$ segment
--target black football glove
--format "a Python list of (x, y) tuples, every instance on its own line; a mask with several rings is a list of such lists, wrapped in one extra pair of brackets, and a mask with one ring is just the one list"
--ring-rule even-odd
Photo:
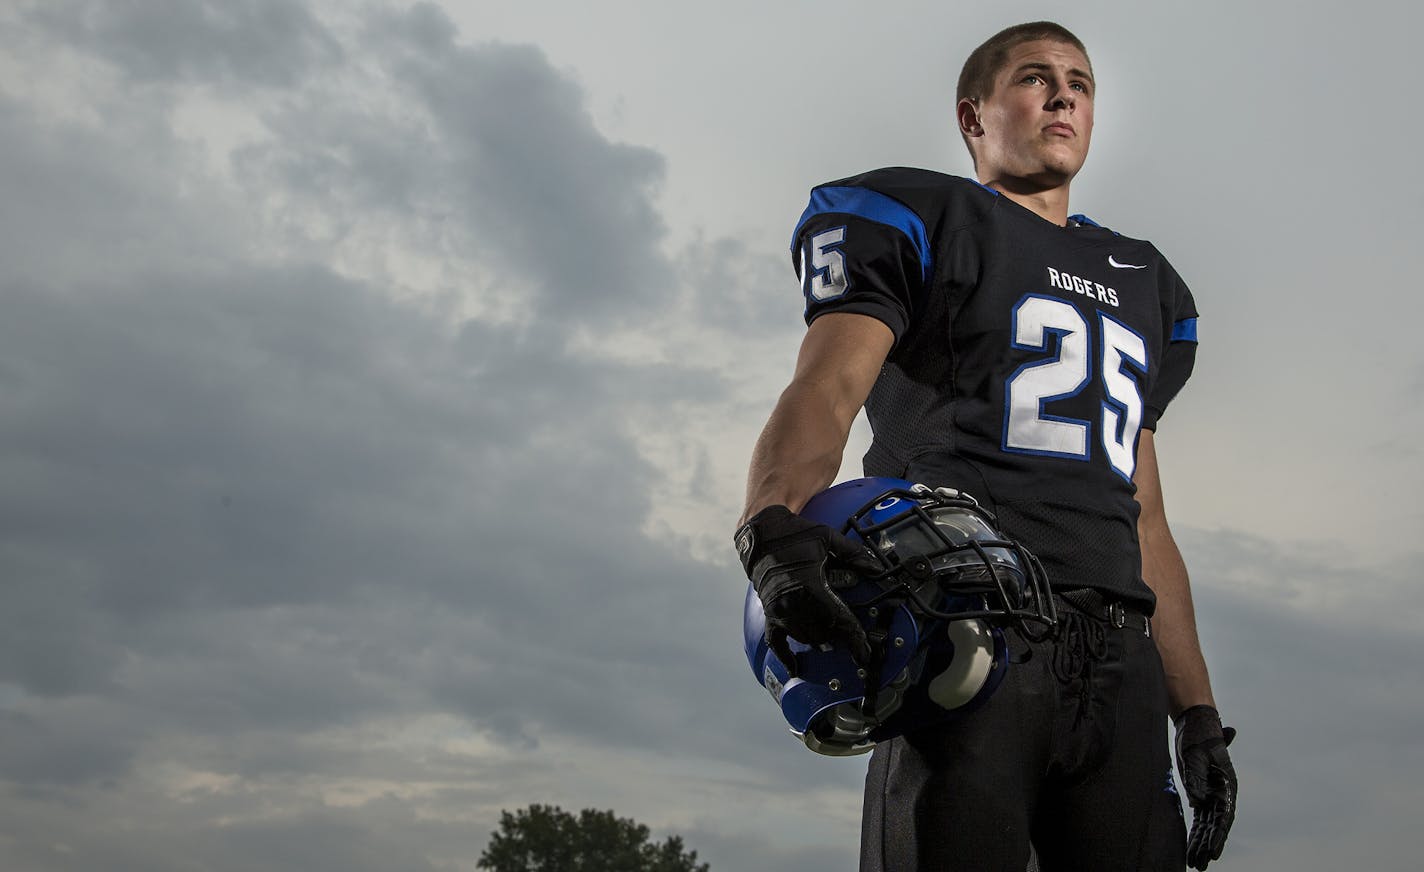
[(1195, 705), (1183, 711), (1176, 720), (1177, 765), (1194, 815), (1187, 849), (1188, 864), (1194, 869), (1205, 870), (1209, 862), (1219, 858), (1235, 816), (1238, 782), (1227, 749), (1237, 732), (1231, 727), (1223, 728), (1218, 711), (1209, 705)]
[(871, 649), (864, 629), (844, 602), (832, 590), (831, 570), (847, 570), (862, 574), (876, 574), (883, 570), (878, 560), (866, 549), (831, 528), (793, 513), (784, 505), (774, 505), (754, 515), (736, 534), (735, 541), (741, 561), (762, 603), (766, 621), (766, 638), (770, 648), (795, 676), (797, 663), (787, 642), (788, 635), (805, 644), (845, 642), (858, 662), (867, 662)]

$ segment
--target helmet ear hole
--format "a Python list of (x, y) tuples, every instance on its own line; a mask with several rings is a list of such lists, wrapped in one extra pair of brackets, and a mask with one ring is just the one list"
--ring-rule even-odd
[(950, 621), (945, 629), (954, 653), (946, 668), (929, 681), (926, 691), (930, 700), (942, 708), (949, 710), (958, 708), (974, 700), (989, 680), (994, 666), (995, 643), (989, 628), (980, 620)]

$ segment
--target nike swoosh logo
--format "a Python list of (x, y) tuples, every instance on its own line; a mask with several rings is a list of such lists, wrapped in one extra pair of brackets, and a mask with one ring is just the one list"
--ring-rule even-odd
[(1118, 262), (1112, 255), (1109, 255), (1108, 260), (1110, 266), (1121, 269), (1142, 269), (1146, 268), (1146, 265), (1137, 265)]

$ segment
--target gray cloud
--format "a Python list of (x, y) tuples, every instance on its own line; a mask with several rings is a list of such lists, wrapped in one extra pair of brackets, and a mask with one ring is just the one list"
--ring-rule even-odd
[(303, 4), (288, 0), (232, 0), (228, 2), (187, 2), (183, 0), (153, 0), (132, 4), (112, 4), (96, 0), (65, 0), (32, 5), (31, 20), (48, 31), (58, 40), (108, 60), (138, 82), (186, 82), (287, 87), (297, 84), (312, 67), (341, 60), (340, 46)]
[(240, 173), (257, 185), (325, 203), (342, 233), (380, 213), (406, 226), (387, 232), (419, 236), (418, 243), (449, 255), (470, 257), (522, 289), (515, 311), (518, 319), (541, 331), (618, 320), (643, 325), (677, 292), (676, 276), (659, 247), (665, 224), (651, 200), (663, 176), (663, 159), (650, 149), (608, 141), (594, 126), (579, 86), (551, 67), (537, 47), (497, 44), (461, 46), (446, 15), (432, 4), (418, 4), (403, 13), (384, 13), (371, 22), (359, 51), (384, 61), (373, 82), (397, 95), (388, 112), (375, 111), (367, 100), (333, 101), (328, 91), (315, 89), (284, 100), (266, 119), (277, 138), (242, 150), (235, 156)]
[(131, 762), (142, 738), (131, 723), (116, 722), (110, 710), (89, 700), (72, 700), (39, 707), (36, 713), (0, 710), (0, 732), (6, 739), (0, 746), (0, 775), (6, 781), (36, 789), (73, 786), (107, 781), (121, 777)]
[[(447, 38), (435, 59), (395, 42), (387, 86), (417, 109), (430, 162), (391, 149), (413, 128), (401, 112), (365, 114), (321, 88), (295, 90), (266, 115), (271, 135), (241, 149), (232, 168), (247, 189), (238, 195), (206, 175), (201, 157), (149, 122), (97, 131), (12, 94), (3, 167), (43, 206), (27, 249), (0, 279), (9, 314), (1, 327), (4, 422), (0, 425), (5, 609), (0, 614), (0, 697), (9, 741), (0, 764), (7, 806), (49, 822), (0, 842), (0, 857), (61, 869), (101, 852), (119, 868), (177, 868), (175, 855), (215, 858), (260, 835), (265, 847), (212, 868), (315, 868), (313, 857), (344, 868), (419, 868), (417, 842), (367, 799), (361, 816), (312, 811), (314, 796), (288, 792), (283, 780), (352, 777), (388, 783), (421, 777), (417, 756), (390, 753), (373, 769), (363, 742), (330, 739), (329, 732), (392, 719), (448, 718), (490, 748), (525, 755), (571, 731), (586, 741), (634, 749), (668, 749), (700, 716), (646, 692), (722, 672), (683, 644), (701, 625), (698, 606), (724, 610), (720, 577), (643, 535), (654, 477), (627, 428), (628, 417), (720, 391), (715, 375), (686, 366), (625, 363), (568, 344), (582, 323), (676, 293), (657, 243), (662, 222), (648, 200), (660, 165), (654, 152), (607, 143), (591, 125), (578, 90), (529, 48), (457, 46)], [(505, 324), (451, 317), (451, 292), (399, 303), (377, 277), (341, 275), (299, 250), (310, 229), (243, 213), (279, 201), (319, 218), (362, 210), (345, 232), (376, 234), (443, 215), (452, 258), (509, 257), (476, 266), (533, 317)], [(102, 826), (74, 828), (45, 810), (167, 792), (153, 773), (172, 770), (236, 782), (291, 803), (292, 812), (269, 820), (255, 805), (230, 811), (235, 825), (192, 820), (196, 836), (148, 843)], [(299, 63), (278, 78), (186, 65), (214, 31), (193, 27), (164, 62), (142, 67), (119, 44), (107, 48), (129, 74), (178, 83), (220, 72), (229, 86), (296, 82)], [(35, 13), (75, 49), (134, 24), (93, 9), (77, 31)], [(489, 766), (443, 765), (436, 796), (469, 795)], [(169, 108), (155, 92), (143, 92), (102, 108), (158, 123)], [(2, 219), (7, 226), (35, 227), (12, 199)], [(326, 255), (342, 235), (317, 232), (311, 254)], [(412, 40), (439, 18), (412, 11)], [(509, 130), (538, 139), (539, 149), (519, 149)], [(483, 794), (486, 821), (503, 791)], [(215, 35), (237, 53), (242, 40), (227, 31)], [(523, 764), (516, 780), (537, 779), (540, 767)]]
[[(23, 520), (9, 535), (34, 557), (30, 599), (11, 614), (32, 627), (90, 619), (109, 626), (76, 636), (143, 648), (170, 640), (151, 625), (215, 609), (259, 610), (403, 593), (499, 616), (498, 624), (530, 633), (554, 626), (591, 659), (642, 663), (675, 637), (630, 638), (604, 629), (627, 613), (622, 598), (644, 595), (647, 608), (673, 608), (664, 578), (677, 573), (675, 559), (644, 540), (637, 529), (647, 511), (648, 471), (619, 429), (619, 410), (667, 393), (676, 376), (558, 355), (472, 327), (442, 342), (439, 323), (331, 276), (302, 268), (211, 280), (150, 278), (137, 288), (111, 287), (71, 302), (12, 286), (13, 318), (2, 329), (11, 355), (31, 369), (11, 396), (12, 423), (0, 433), (7, 459), (7, 515)], [(7, 635), (9, 673), (30, 691), (63, 685), (49, 652), (53, 637), (17, 626)], [(271, 678), (297, 678), (280, 666), (284, 651), (265, 646), (217, 651), (200, 671), (207, 679), (256, 660)], [(290, 703), (341, 716), (336, 700), (297, 686)], [(96, 681), (120, 661), (112, 650), (89, 665)], [(582, 435), (574, 449), (553, 450), (573, 431)], [(601, 684), (592, 674), (567, 690)], [(574, 585), (581, 601), (554, 595)]]
[(804, 303), (789, 256), (775, 257), (743, 240), (731, 237), (709, 239), (698, 237), (680, 253), (679, 264), (693, 292), (691, 316), (707, 329), (728, 335), (764, 339), (774, 337), (782, 347), (794, 347), (798, 343)]
[(651, 150), (609, 143), (595, 131), (576, 87), (552, 70), (537, 48), (493, 45), (481, 51), (433, 55), (445, 63), (430, 63), (431, 55), (411, 59), (404, 73), (425, 98), (444, 135), (459, 147), (453, 152), (450, 178), (465, 181), (473, 234), (540, 284), (540, 311), (567, 309), (582, 315), (652, 303), (672, 289), (673, 276), (656, 249), (664, 223), (647, 198), (661, 174), (662, 160)]

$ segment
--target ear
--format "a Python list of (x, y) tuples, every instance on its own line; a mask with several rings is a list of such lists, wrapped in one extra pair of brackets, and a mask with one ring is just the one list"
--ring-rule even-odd
[(980, 118), (977, 101), (972, 98), (965, 98), (960, 100), (957, 106), (957, 118), (960, 131), (965, 137), (976, 138), (983, 135), (983, 129)]

